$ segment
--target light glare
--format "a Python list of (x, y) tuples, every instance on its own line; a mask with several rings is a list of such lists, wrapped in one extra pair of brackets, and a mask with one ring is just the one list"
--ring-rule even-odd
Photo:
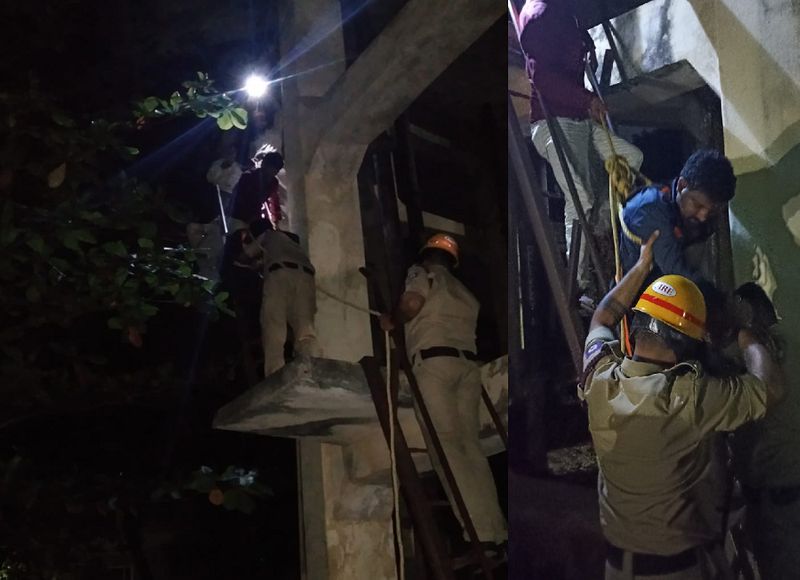
[(244, 88), (250, 98), (260, 98), (266, 93), (268, 85), (267, 80), (258, 75), (252, 75), (247, 78)]

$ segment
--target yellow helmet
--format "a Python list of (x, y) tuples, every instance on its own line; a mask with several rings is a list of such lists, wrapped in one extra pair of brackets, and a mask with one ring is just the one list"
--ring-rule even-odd
[(450, 254), (455, 260), (455, 266), (458, 266), (459, 262), (459, 252), (458, 245), (454, 238), (444, 233), (438, 233), (429, 238), (421, 251), (428, 249), (437, 249), (442, 250)]
[(706, 318), (706, 307), (704, 298), (698, 287), (691, 280), (679, 275), (667, 275), (659, 278), (649, 285), (639, 299), (634, 309), (662, 322), (676, 330), (696, 340), (703, 340), (705, 334)]

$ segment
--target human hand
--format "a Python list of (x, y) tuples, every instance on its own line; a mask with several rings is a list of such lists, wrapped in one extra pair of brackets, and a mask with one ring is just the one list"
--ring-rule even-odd
[(395, 325), (393, 320), (391, 314), (387, 313), (382, 313), (379, 320), (381, 329), (385, 332), (390, 332), (395, 329)]
[(660, 230), (655, 230), (648, 240), (640, 247), (640, 256), (637, 264), (644, 268), (649, 272), (652, 268), (654, 256), (653, 255), (653, 245), (660, 234)]
[(591, 118), (599, 124), (603, 124), (608, 111), (606, 106), (600, 98), (594, 95), (591, 100), (589, 105), (588, 112)]

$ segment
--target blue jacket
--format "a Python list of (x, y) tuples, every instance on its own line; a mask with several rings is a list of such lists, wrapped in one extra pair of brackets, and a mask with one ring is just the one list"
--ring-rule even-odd
[[(685, 241), (683, 236), (681, 215), (676, 200), (676, 179), (671, 186), (659, 186), (655, 185), (642, 189), (628, 200), (623, 210), (623, 219), (629, 230), (644, 242), (657, 230), (661, 232), (654, 244), (654, 260), (653, 269), (647, 281), (648, 284), (662, 275), (677, 274), (688, 278), (697, 284), (707, 299), (715, 292), (713, 285), (688, 265), (685, 256)], [(628, 238), (623, 231), (620, 231), (620, 254), (623, 271), (628, 272), (636, 263), (640, 254), (640, 246)]]

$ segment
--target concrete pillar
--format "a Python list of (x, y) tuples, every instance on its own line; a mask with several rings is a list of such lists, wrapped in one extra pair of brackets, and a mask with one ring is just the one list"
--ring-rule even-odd
[[(366, 308), (368, 303), (365, 282), (357, 269), (364, 264), (363, 238), (355, 175), (366, 148), (334, 144), (310, 164), (321, 127), (313, 113), (314, 107), (344, 72), (344, 43), (340, 26), (341, 14), (339, 0), (301, 0), (283, 3), (281, 14), (281, 69), (274, 75), (279, 77), (302, 73), (320, 65), (326, 66), (283, 82), (283, 108), (282, 115), (291, 229), (299, 233), (308, 247), (309, 255), (317, 270), (317, 284), (329, 292)], [(379, 580), (394, 578), (395, 569), (391, 515), (392, 511), (391, 490), (386, 481), (364, 486), (351, 479), (341, 446), (305, 439), (298, 442), (299, 479), (303, 528), (304, 577), (308, 580), (367, 578)], [(368, 315), (318, 294), (317, 328), (321, 347), (326, 358), (354, 361), (372, 353)], [(359, 505), (372, 509), (359, 512)]]
[[(368, 305), (366, 282), (357, 269), (364, 264), (364, 247), (356, 176), (368, 145), (464, 50), (504, 13), (504, 6), (492, 0), (411, 0), (346, 72), (339, 0), (284, 0), (280, 8), (281, 64), (273, 79), (301, 73), (323, 64), (327, 66), (282, 82), (282, 118), (291, 228), (303, 238), (317, 271), (317, 286), (364, 309)], [(379, 471), (386, 473), (385, 465), (369, 467), (363, 456), (380, 455), (374, 448), (354, 462), (345, 461), (346, 456), (359, 454), (358, 450), (304, 441), (299, 446), (304, 527), (305, 579), (387, 579), (395, 577), (390, 488), (387, 481), (372, 476)], [(324, 357), (354, 362), (373, 352), (368, 314), (318, 293), (317, 330)]]

